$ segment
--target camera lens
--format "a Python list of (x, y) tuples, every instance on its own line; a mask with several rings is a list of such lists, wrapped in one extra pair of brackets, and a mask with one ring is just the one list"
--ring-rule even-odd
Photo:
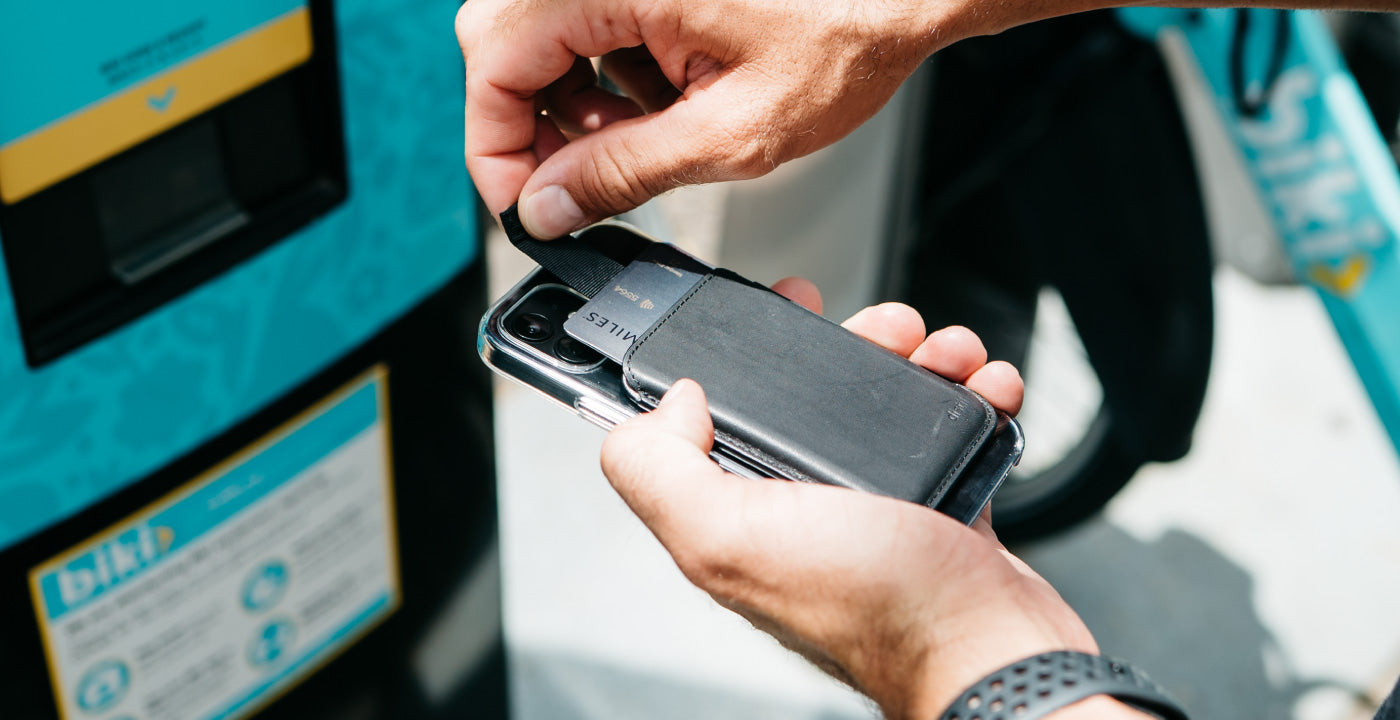
[(538, 313), (526, 313), (516, 318), (512, 324), (512, 330), (517, 336), (529, 341), (539, 341), (547, 338), (553, 333), (553, 325), (548, 319)]
[(555, 352), (562, 359), (568, 362), (578, 364), (591, 364), (601, 359), (601, 355), (583, 343), (570, 336), (566, 335), (558, 340), (555, 345)]

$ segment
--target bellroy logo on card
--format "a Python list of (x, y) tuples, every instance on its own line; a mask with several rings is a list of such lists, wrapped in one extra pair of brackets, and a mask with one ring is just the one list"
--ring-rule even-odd
[(615, 277), (609, 285), (566, 321), (564, 328), (567, 333), (611, 359), (620, 362), (633, 343), (643, 333), (702, 279), (709, 268), (672, 246), (658, 243), (649, 247)]

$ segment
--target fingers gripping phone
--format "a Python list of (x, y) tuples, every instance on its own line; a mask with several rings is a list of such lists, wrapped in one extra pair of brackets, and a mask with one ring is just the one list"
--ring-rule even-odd
[(717, 436), (711, 456), (723, 469), (747, 477), (819, 482), (855, 488), (924, 504), (970, 525), (1020, 458), (1024, 440), (1018, 424), (966, 389), (911, 363), (730, 272), (711, 268), (622, 224), (607, 223), (584, 230), (576, 238), (611, 256), (623, 269), (587, 297), (542, 268), (534, 270), (491, 306), (479, 325), (478, 350), (493, 370), (534, 390), (606, 430), (652, 408), (672, 382), (687, 376), (706, 388)]

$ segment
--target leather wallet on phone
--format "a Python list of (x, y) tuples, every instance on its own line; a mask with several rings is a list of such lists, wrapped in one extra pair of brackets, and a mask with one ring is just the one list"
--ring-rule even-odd
[(978, 395), (860, 337), (774, 293), (720, 274), (710, 274), (633, 344), (623, 363), (624, 384), (639, 404), (650, 409), (675, 381), (689, 377), (705, 388), (718, 438), (742, 447), (792, 479), (824, 482), (931, 505), (941, 498), (996, 427), (997, 413)]
[[(637, 316), (631, 302), (647, 309), (645, 330), (632, 323), (606, 325), (608, 348), (596, 337), (574, 331), (569, 335), (619, 360), (621, 381), (628, 400), (640, 410), (653, 409), (675, 381), (688, 377), (704, 387), (715, 426), (717, 445), (749, 465), (783, 478), (836, 485), (897, 498), (939, 509), (970, 523), (1019, 458), (1022, 442), (1019, 427), (976, 393), (856, 335), (764, 287), (727, 270), (710, 268), (687, 256), (683, 267), (689, 288), (656, 304), (629, 279), (641, 258), (656, 257), (653, 242), (618, 225), (546, 242), (530, 239), (511, 212), (501, 216), (512, 241), (589, 301), (569, 318), (605, 303)], [(616, 354), (618, 337), (625, 338), (625, 354)], [(658, 266), (682, 277), (666, 260)]]

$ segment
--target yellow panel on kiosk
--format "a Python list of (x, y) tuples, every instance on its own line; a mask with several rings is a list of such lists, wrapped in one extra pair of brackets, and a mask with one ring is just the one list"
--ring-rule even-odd
[(11, 205), (148, 139), (307, 61), (313, 53), (310, 10), (303, 5), (261, 24), (131, 86), (0, 145), (0, 200)]

